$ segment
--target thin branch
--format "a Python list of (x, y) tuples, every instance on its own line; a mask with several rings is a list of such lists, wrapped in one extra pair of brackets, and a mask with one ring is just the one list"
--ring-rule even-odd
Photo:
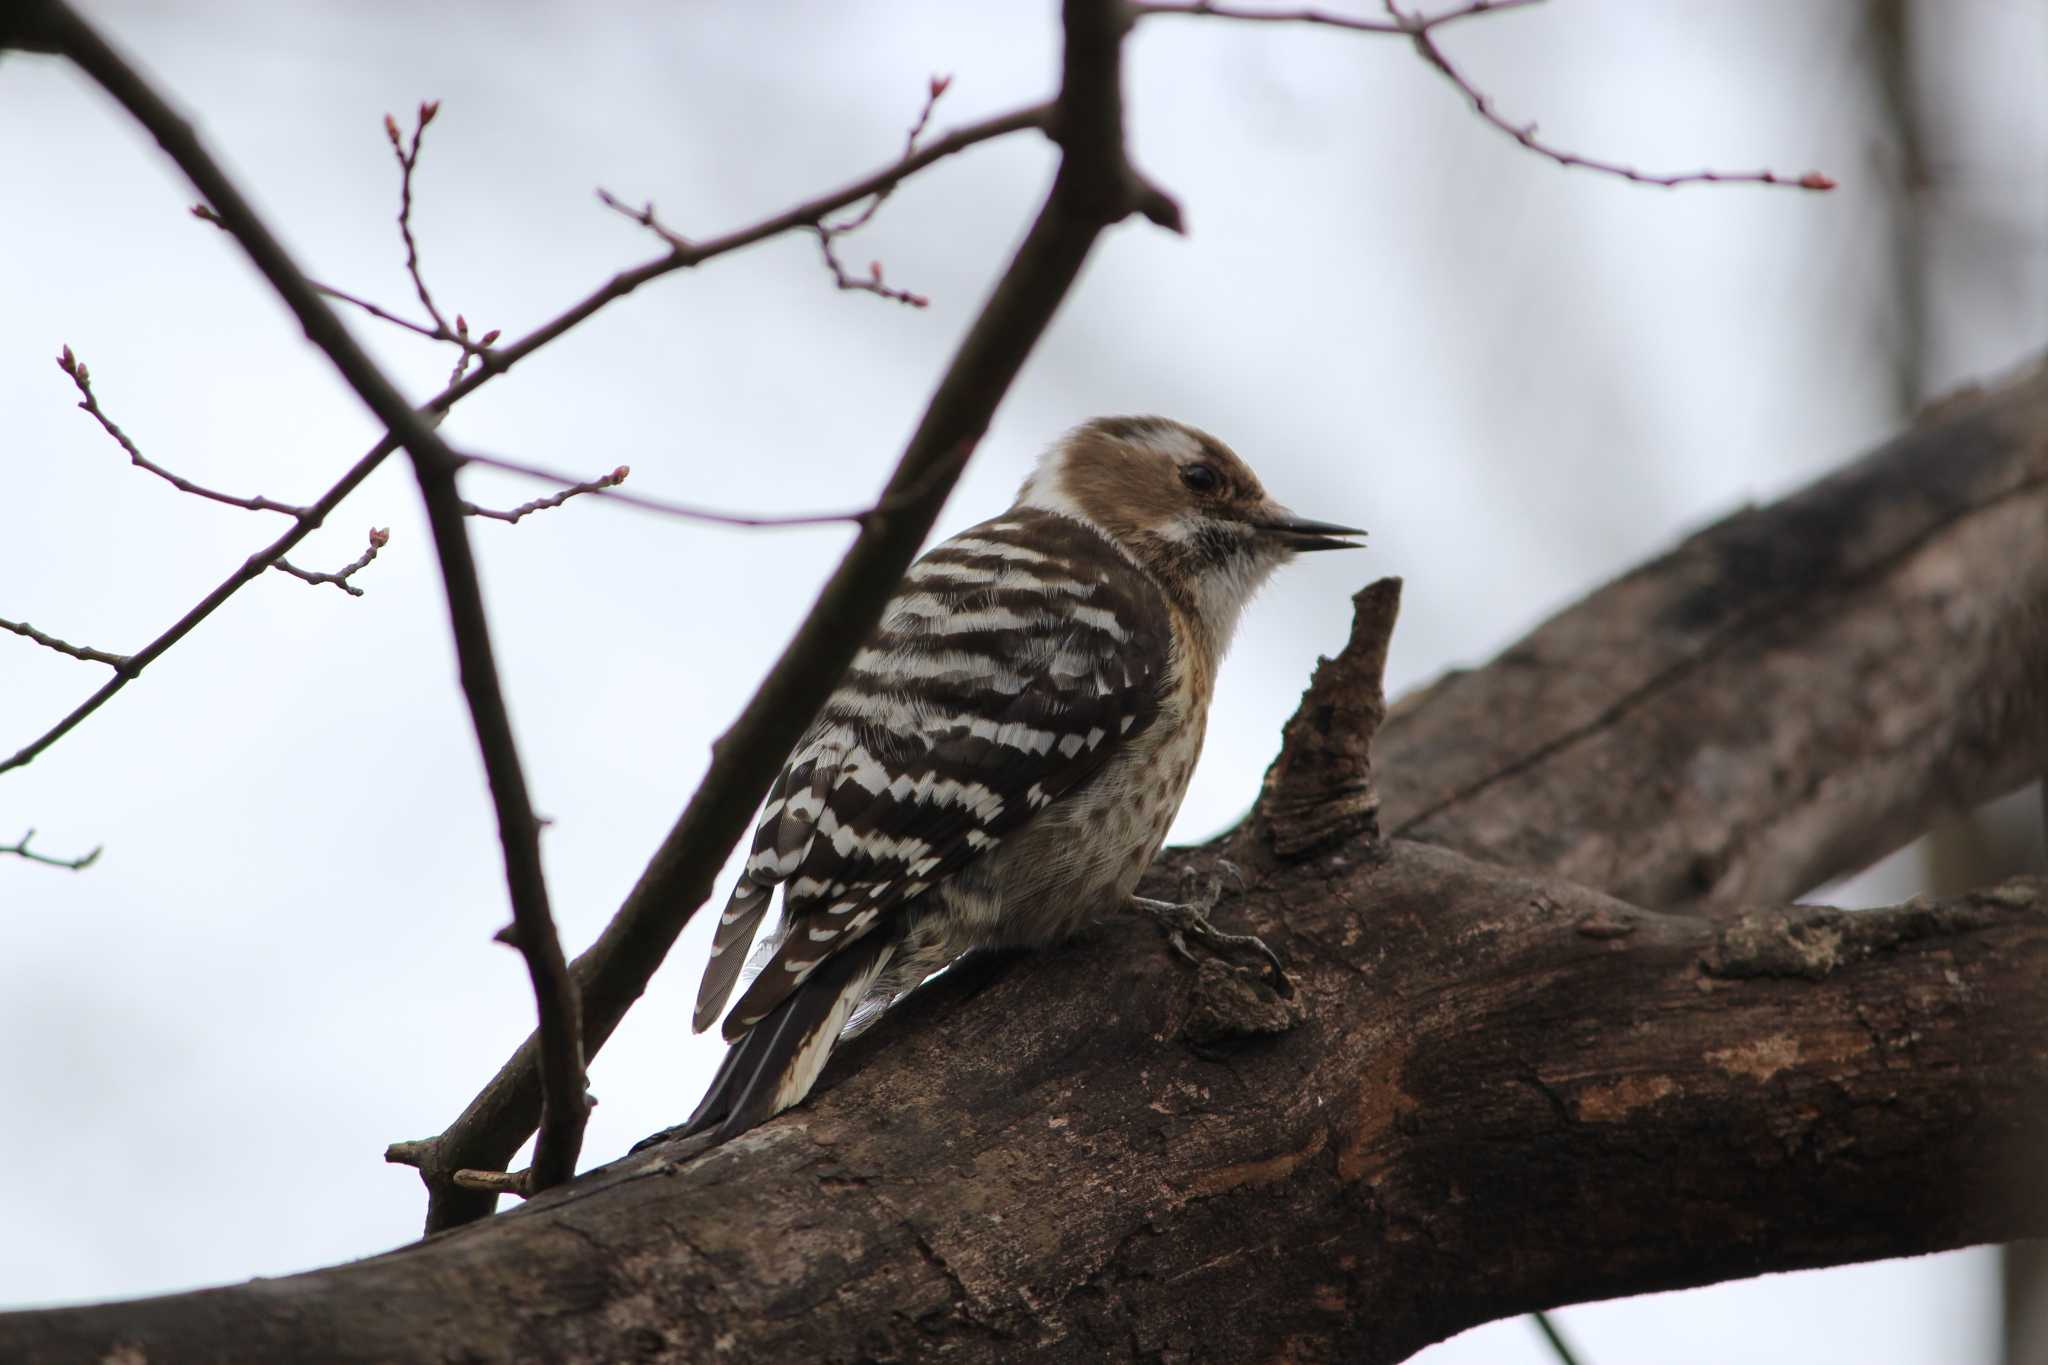
[[(1052, 189), (1015, 255), (949, 364), (881, 500), (905, 499), (900, 507), (869, 519), (790, 644), (732, 727), (715, 745), (709, 771), (625, 903), (575, 967), (585, 1008), (584, 1033), (594, 1056), (711, 890), (724, 856), (739, 839), (773, 775), (875, 624), (998, 406), (1105, 228), (1134, 210), (1166, 223), (1178, 221), (1172, 201), (1142, 180), (1128, 163), (1123, 137), (1120, 47), (1126, 28), (1120, 0), (1065, 0), (1063, 81), (1058, 103), (1063, 155)], [(431, 1191), (427, 1228), (439, 1231), (489, 1215), (495, 1198), (452, 1185), (454, 1170), (503, 1168), (543, 1113), (536, 1064), (540, 1039), (530, 1037), (447, 1131), (425, 1148), (420, 1170)], [(813, 205), (781, 215), (791, 225), (807, 223), (832, 210)], [(1026, 127), (1048, 117), (1036, 111)]]
[(534, 1165), (536, 1188), (547, 1188), (572, 1177), (588, 1115), (576, 985), (567, 969), (549, 909), (537, 827), (495, 666), (485, 610), (454, 477), (460, 460), (366, 354), (180, 115), (63, 0), (41, 0), (35, 8), (37, 25), (59, 42), (62, 51), (136, 118), (184, 172), (350, 386), (406, 448), (412, 460), (436, 544), (462, 681), (497, 814), (508, 892), (535, 995), (542, 1042), (541, 1076), (545, 1099)]
[[(1194, 16), (1253, 22), (1296, 23), (1385, 35), (1407, 35), (1412, 30), (1401, 21), (1379, 21), (1310, 8), (1283, 10), (1257, 10), (1199, 0), (1160, 0), (1156, 3), (1136, 3), (1130, 7), (1135, 19), (1153, 16)], [(1528, 7), (1542, 0), (1474, 0), (1467, 4), (1429, 17), (1424, 23), (1432, 29), (1475, 16)]]
[(413, 179), (418, 163), (424, 131), (439, 111), (439, 100), (421, 101), (409, 145), (402, 139), (396, 120), (387, 113), (383, 124), (401, 170), (400, 205), (397, 222), (406, 253), (405, 266), (420, 303), (434, 323), (429, 336), (458, 346), (458, 355), (450, 375), (449, 384), (460, 383), (473, 357), (480, 357), (500, 333), (494, 328), (478, 341), (471, 340), (465, 315), (457, 313), (453, 328), (432, 297), (421, 269), (417, 244), (410, 220), (413, 204)]
[[(573, 477), (541, 466), (465, 451), (465, 461), (569, 487), (569, 493), (591, 493), (603, 499), (689, 521), (742, 528), (794, 528), (846, 523), (865, 526), (875, 519), (913, 505), (930, 491), (936, 480), (958, 472), (945, 466), (935, 466), (926, 479), (898, 496), (886, 496), (866, 507), (833, 512), (786, 514), (751, 514), (720, 511), (641, 494), (622, 492), (612, 486), (630, 470), (626, 465), (598, 480), (577, 483)], [(476, 514), (516, 521), (511, 514), (480, 511)], [(553, 499), (542, 501), (553, 506)], [(539, 504), (526, 505), (537, 510)]]
[[(1045, 126), (1052, 105), (1041, 103), (968, 125), (867, 176), (752, 224), (695, 245), (677, 237), (667, 253), (614, 274), (608, 281), (511, 345), (479, 352), (477, 368), (420, 405), (422, 413), (445, 414), (454, 405), (609, 306), (655, 280), (795, 230), (978, 143)], [(400, 446), (388, 435), (368, 450), (276, 542), (251, 556), (186, 613), (130, 658), (133, 664), (0, 764), (0, 775), (31, 763), (120, 693), (143, 668), (181, 641), (251, 581), (300, 542)], [(202, 203), (191, 210), (196, 216), (220, 226), (219, 215)], [(478, 344), (486, 347), (496, 334), (487, 332)], [(608, 494), (623, 501), (638, 501), (628, 494)]]
[(275, 512), (298, 517), (307, 516), (308, 508), (263, 497), (243, 497), (203, 487), (170, 471), (146, 457), (122, 429), (109, 418), (101, 408), (92, 388), (88, 368), (65, 344), (56, 362), (71, 380), (81, 397), (78, 407), (92, 417), (125, 451), (134, 465), (166, 481), (181, 492), (246, 510)]
[(95, 848), (83, 856), (71, 860), (35, 852), (29, 846), (36, 832), (32, 827), (12, 846), (0, 846), (0, 855), (12, 855), (33, 862), (74, 871), (82, 870), (92, 865), (103, 852), (103, 846)]
[[(456, 345), (462, 351), (449, 381), (452, 386), (463, 378), (472, 357), (481, 358), (501, 334), (499, 329), (491, 329), (472, 342), (465, 316), (458, 314), (452, 331), (444, 321), (437, 319), (433, 325), (423, 324), (396, 313), (360, 296), (316, 280), (310, 280), (312, 287), (323, 295), (356, 308), (379, 320), (416, 334), (428, 340)], [(216, 212), (201, 202), (190, 207), (191, 215), (226, 231), (226, 227)], [(416, 269), (416, 254), (411, 253), (409, 227), (402, 226), (408, 233), (409, 256)], [(417, 132), (413, 155), (417, 158)], [(406, 215), (409, 219), (409, 185)]]
[(372, 528), (369, 532), (367, 547), (359, 557), (339, 570), (331, 572), (316, 572), (303, 569), (280, 557), (271, 563), (271, 567), (298, 578), (310, 584), (333, 584), (351, 596), (361, 598), (365, 591), (349, 582), (353, 575), (371, 563), (389, 540), (389, 529)]
[(1540, 137), (1536, 123), (1517, 124), (1500, 114), (1492, 101), (1452, 64), (1435, 39), (1436, 30), (1465, 19), (1526, 8), (1541, 0), (1477, 0), (1434, 14), (1401, 10), (1397, 0), (1384, 0), (1389, 19), (1382, 21), (1343, 15), (1319, 9), (1258, 10), (1197, 0), (1155, 0), (1131, 5), (1133, 17), (1188, 16), (1251, 22), (1306, 24), (1384, 36), (1408, 36), (1420, 55), (1463, 94), (1479, 117), (1527, 149), (1562, 166), (1580, 168), (1638, 183), (1668, 187), (1697, 183), (1749, 183), (1825, 192), (1836, 186), (1832, 178), (1813, 170), (1795, 178), (1767, 170), (1735, 172), (1708, 169), (1676, 173), (1652, 173), (1561, 149)]
[(718, 237), (696, 242), (659, 223), (651, 200), (636, 210), (601, 188), (597, 193), (602, 202), (656, 234), (671, 248), (668, 256), (615, 278), (614, 284), (625, 283), (624, 293), (646, 281), (637, 276), (646, 271), (648, 279), (675, 269), (690, 268), (720, 255), (747, 247), (790, 230), (815, 228), (827, 215), (890, 189), (928, 165), (984, 141), (1031, 129), (1045, 129), (1055, 108), (1048, 103), (1030, 106), (961, 127), (873, 173), (827, 194), (817, 196), (753, 225)]
[(41, 646), (82, 661), (102, 663), (114, 668), (118, 671), (129, 668), (132, 662), (131, 656), (114, 653), (90, 647), (75, 645), (46, 634), (27, 624), (0, 618), (0, 628), (22, 636)]
[(87, 719), (120, 692), (151, 663), (180, 642), (240, 590), (313, 532), (399, 445), (388, 435), (354, 464), (279, 537), (263, 549), (249, 556), (226, 578), (168, 628), (128, 658), (127, 666), (52, 726), (0, 764), (0, 774), (28, 765)]
[(390, 114), (385, 115), (384, 126), (401, 172), (400, 201), (397, 223), (406, 252), (405, 267), (421, 304), (444, 338), (454, 336), (447, 320), (433, 300), (421, 270), (417, 245), (410, 221), (413, 202), (412, 182), (419, 156), (424, 130), (438, 113), (439, 100), (427, 100), (419, 104), (416, 124), (408, 147), (394, 118)]
[(925, 296), (886, 285), (883, 278), (883, 267), (879, 260), (870, 262), (868, 275), (864, 277), (849, 275), (837, 254), (834, 244), (835, 234), (828, 226), (818, 226), (813, 229), (820, 248), (823, 261), (833, 278), (836, 288), (842, 291), (866, 292), (916, 308), (926, 308), (930, 300)]
[[(930, 299), (910, 291), (889, 287), (884, 283), (882, 263), (878, 260), (871, 262), (868, 277), (862, 278), (850, 275), (837, 255), (836, 240), (864, 228), (894, 192), (900, 181), (882, 188), (852, 217), (835, 223), (822, 219), (812, 226), (823, 260), (839, 290), (866, 292), (917, 308), (927, 307)], [(928, 126), (938, 101), (950, 86), (951, 76), (935, 75), (928, 82), (926, 100), (907, 133), (902, 154), (906, 159), (915, 153), (918, 140)]]
[(464, 513), (471, 516), (514, 523), (533, 513), (558, 507), (577, 495), (598, 493), (615, 487), (630, 475), (630, 466), (622, 465), (595, 479), (571, 484), (554, 495), (530, 501), (508, 510), (488, 509), (465, 500), (460, 504)]
[(1576, 1355), (1548, 1314), (1538, 1310), (1528, 1316), (1546, 1342), (1560, 1365), (1579, 1365)]
[(1564, 150), (1540, 138), (1536, 123), (1517, 124), (1499, 113), (1490, 97), (1481, 91), (1452, 64), (1435, 40), (1433, 30), (1441, 21), (1399, 9), (1397, 0), (1383, 0), (1389, 16), (1410, 37), (1418, 53), (1459, 90), (1482, 119), (1527, 149), (1564, 167), (1576, 167), (1638, 183), (1667, 187), (1698, 183), (1749, 183), (1814, 191), (1831, 191), (1837, 182), (1816, 170), (1794, 178), (1768, 170), (1733, 172), (1708, 169), (1675, 173), (1648, 173), (1623, 164), (1592, 158)]
[(325, 296), (358, 309), (379, 320), (411, 332), (431, 341), (446, 341), (451, 339), (436, 327), (420, 323), (390, 311), (366, 299), (314, 280), (313, 286)]

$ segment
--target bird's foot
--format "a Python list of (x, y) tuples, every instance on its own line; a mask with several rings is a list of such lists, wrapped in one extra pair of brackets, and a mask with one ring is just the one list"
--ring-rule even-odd
[[(1191, 939), (1219, 957), (1238, 955), (1261, 961), (1270, 973), (1274, 987), (1283, 995), (1292, 995), (1292, 987), (1276, 954), (1257, 935), (1225, 933), (1213, 924), (1208, 914), (1222, 899), (1223, 879), (1214, 873), (1187, 869), (1182, 874), (1182, 901), (1175, 903), (1134, 896), (1129, 899), (1133, 909), (1153, 919), (1175, 953), (1191, 964), (1201, 965), (1190, 946)], [(1220, 865), (1238, 882), (1241, 893), (1245, 884), (1242, 873), (1232, 864), (1223, 861)]]

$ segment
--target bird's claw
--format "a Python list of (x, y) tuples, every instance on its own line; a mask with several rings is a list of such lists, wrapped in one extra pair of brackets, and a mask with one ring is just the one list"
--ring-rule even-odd
[[(1175, 954), (1198, 967), (1200, 961), (1189, 945), (1191, 939), (1219, 957), (1237, 955), (1259, 959), (1270, 973), (1274, 987), (1283, 995), (1292, 995), (1292, 986), (1277, 955), (1257, 935), (1228, 933), (1217, 928), (1208, 916), (1222, 896), (1222, 879), (1213, 873), (1189, 869), (1182, 873), (1182, 899), (1179, 903), (1131, 897), (1133, 907), (1153, 919)], [(1231, 863), (1219, 863), (1239, 884), (1240, 893), (1244, 887), (1243, 873)]]

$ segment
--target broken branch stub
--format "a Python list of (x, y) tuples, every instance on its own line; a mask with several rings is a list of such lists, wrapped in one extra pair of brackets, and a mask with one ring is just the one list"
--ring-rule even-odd
[(1379, 799), (1371, 777), (1371, 744), (1386, 713), (1383, 679), (1391, 634), (1399, 609), (1402, 579), (1391, 577), (1378, 580), (1355, 594), (1351, 635), (1337, 657), (1320, 659), (1296, 713), (1284, 727), (1282, 751), (1265, 776), (1252, 827), (1258, 842), (1282, 860), (1297, 860), (1339, 842), (1361, 836), (1377, 842)]

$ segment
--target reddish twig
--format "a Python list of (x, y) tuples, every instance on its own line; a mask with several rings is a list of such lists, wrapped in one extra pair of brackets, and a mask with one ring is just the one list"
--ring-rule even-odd
[[(887, 286), (883, 280), (883, 268), (880, 260), (870, 262), (869, 273), (864, 279), (850, 275), (840, 261), (835, 246), (836, 239), (864, 228), (894, 192), (898, 181), (877, 191), (853, 217), (835, 223), (822, 219), (812, 227), (825, 264), (839, 290), (867, 292), (917, 308), (928, 307), (929, 299), (916, 293)], [(928, 82), (926, 100), (906, 135), (902, 156), (907, 158), (915, 153), (918, 140), (929, 125), (937, 103), (952, 83), (950, 75), (934, 75)]]
[[(951, 76), (935, 75), (929, 79), (925, 101), (906, 135), (904, 147), (893, 173), (885, 171), (856, 187), (858, 193), (835, 195), (836, 203), (814, 202), (780, 218), (776, 231), (802, 227), (815, 234), (826, 266), (839, 290), (866, 292), (920, 309), (929, 305), (927, 297), (885, 285), (881, 262), (871, 262), (867, 277), (854, 276), (845, 269), (834, 246), (836, 239), (865, 227), (908, 174), (964, 145), (962, 133), (975, 134), (976, 129), (958, 131), (920, 152), (917, 143), (929, 126), (937, 103), (951, 85)], [(660, 237), (677, 256), (693, 264), (710, 253), (660, 221), (651, 200), (635, 208), (600, 187), (597, 193), (602, 203)], [(1043, 123), (1047, 107), (1040, 106), (976, 126), (980, 129), (995, 125), (1003, 131)], [(828, 221), (828, 214), (864, 199), (868, 202), (852, 217), (835, 223)]]
[[(1286, 10), (1256, 10), (1198, 0), (1158, 0), (1152, 3), (1134, 3), (1130, 8), (1134, 18), (1181, 15), (1255, 22), (1297, 23), (1386, 35), (1405, 35), (1412, 31), (1400, 21), (1379, 21), (1309, 8)], [(1538, 4), (1542, 0), (1474, 0), (1466, 5), (1429, 17), (1425, 23), (1432, 29), (1466, 18)]]
[[(533, 513), (558, 507), (577, 495), (598, 493), (614, 488), (630, 475), (630, 466), (620, 465), (613, 470), (592, 480), (573, 483), (551, 496), (530, 501), (508, 510), (488, 509), (465, 500), (460, 505), (465, 515), (514, 523)], [(500, 461), (488, 461), (492, 464), (503, 466)], [(469, 456), (473, 461), (479, 457)]]
[(1676, 173), (1653, 173), (1564, 150), (1539, 137), (1536, 123), (1517, 124), (1499, 113), (1490, 97), (1476, 87), (1447, 57), (1435, 39), (1435, 30), (1465, 19), (1529, 7), (1541, 0), (1475, 0), (1432, 15), (1401, 10), (1398, 0), (1383, 0), (1389, 18), (1383, 21), (1343, 15), (1317, 9), (1257, 10), (1199, 0), (1152, 0), (1129, 7), (1134, 19), (1152, 16), (1192, 16), (1251, 22), (1311, 24), (1377, 35), (1408, 37), (1424, 60), (1453, 84), (1482, 119), (1527, 149), (1562, 166), (1580, 168), (1642, 184), (1670, 187), (1695, 183), (1748, 183), (1821, 191), (1836, 187), (1832, 178), (1813, 170), (1795, 178), (1770, 171), (1732, 172), (1708, 169)]
[(413, 176), (418, 162), (424, 130), (438, 113), (439, 100), (421, 101), (417, 111), (417, 120), (408, 146), (394, 117), (386, 113), (384, 127), (401, 172), (400, 201), (397, 223), (405, 249), (405, 268), (414, 286), (417, 297), (443, 339), (452, 338), (454, 333), (433, 299), (421, 269), (417, 244), (410, 222), (413, 200)]
[(101, 409), (92, 388), (88, 367), (65, 345), (56, 363), (71, 379), (82, 398), (77, 406), (93, 418), (125, 451), (134, 465), (161, 478), (180, 491), (194, 496), (247, 510), (274, 512), (297, 517), (306, 516), (308, 509), (262, 497), (243, 497), (206, 488), (171, 472), (143, 455), (134, 442)]
[[(875, 512), (873, 507), (840, 512), (786, 515), (758, 515), (724, 512), (646, 495), (617, 491), (615, 486), (629, 470), (626, 465), (613, 472), (619, 479), (578, 482), (571, 476), (536, 465), (466, 451), (465, 458), (470, 462), (531, 478), (568, 486), (563, 494), (513, 510), (518, 513), (553, 505), (576, 493), (592, 493), (611, 501), (689, 521), (748, 528), (801, 527), (850, 522), (858, 524)], [(511, 513), (491, 513), (478, 509), (472, 515), (484, 515), (510, 521), (518, 518)]]
[(494, 328), (481, 339), (472, 342), (465, 315), (457, 312), (453, 327), (432, 298), (421, 268), (417, 244), (410, 220), (413, 204), (413, 179), (418, 163), (424, 131), (438, 113), (440, 101), (427, 99), (418, 106), (416, 123), (408, 144), (394, 117), (388, 114), (384, 118), (385, 131), (401, 171), (400, 204), (397, 221), (406, 254), (405, 266), (419, 300), (432, 322), (431, 338), (458, 346), (459, 354), (449, 379), (450, 385), (461, 382), (473, 357), (481, 357), (501, 333)]
[(44, 633), (25, 623), (0, 619), (0, 628), (22, 636), (41, 646), (82, 661), (102, 663), (119, 670), (127, 669), (131, 662), (130, 656), (72, 644)]
[(834, 234), (830, 228), (821, 225), (813, 229), (820, 247), (823, 260), (839, 290), (867, 292), (917, 308), (924, 308), (930, 303), (927, 297), (888, 286), (883, 282), (883, 268), (880, 261), (871, 261), (868, 274), (865, 278), (849, 275), (838, 258), (833, 244)]
[(75, 871), (82, 870), (92, 865), (103, 852), (103, 847), (96, 847), (83, 856), (73, 859), (65, 859), (33, 851), (29, 846), (36, 832), (30, 829), (12, 846), (0, 846), (0, 855), (14, 855), (29, 861)]
[[(569, 487), (563, 494), (513, 510), (519, 514), (557, 504), (568, 496), (588, 492), (604, 499), (689, 521), (751, 529), (812, 527), (845, 523), (864, 527), (892, 512), (911, 506), (928, 493), (934, 480), (954, 477), (958, 469), (942, 463), (931, 468), (919, 481), (897, 495), (885, 496), (867, 507), (834, 512), (786, 514), (753, 514), (724, 512), (636, 493), (619, 492), (615, 486), (630, 471), (625, 465), (601, 479), (576, 484), (569, 475), (532, 464), (465, 451), (465, 461)], [(473, 514), (511, 521), (518, 515), (477, 510)]]
[[(130, 457), (131, 462), (167, 481), (180, 491), (245, 510), (278, 512), (305, 521), (313, 516), (312, 509), (260, 497), (246, 498), (205, 488), (177, 475), (148, 459), (125, 433), (102, 410), (93, 391), (88, 367), (65, 345), (57, 363), (72, 380), (83, 400), (77, 405), (94, 418)], [(343, 569), (331, 572), (308, 571), (287, 561), (281, 552), (267, 559), (267, 565), (311, 584), (331, 584), (358, 598), (365, 592), (348, 580), (372, 561), (388, 539), (388, 531), (372, 529), (365, 553)], [(127, 658), (98, 651), (82, 651), (24, 628), (18, 631), (61, 651), (123, 668)]]
[(1461, 17), (1471, 9), (1433, 18), (1401, 10), (1396, 0), (1383, 0), (1388, 15), (1412, 41), (1418, 53), (1461, 92), (1481, 118), (1525, 148), (1564, 167), (1577, 167), (1637, 183), (1669, 187), (1695, 183), (1750, 183), (1818, 191), (1832, 190), (1837, 182), (1815, 170), (1793, 178), (1770, 171), (1730, 172), (1707, 169), (1676, 173), (1648, 173), (1629, 166), (1568, 152), (1539, 138), (1536, 123), (1517, 124), (1499, 114), (1490, 97), (1481, 91), (1448, 60), (1432, 33), (1448, 17)]
[(448, 339), (437, 327), (420, 323), (390, 311), (368, 300), (314, 280), (314, 287), (327, 297), (354, 307), (381, 321), (412, 332), (428, 340), (443, 341)]
[(290, 563), (281, 556), (271, 561), (270, 567), (286, 573), (310, 584), (332, 584), (353, 597), (362, 597), (365, 591), (349, 582), (352, 576), (372, 562), (389, 540), (389, 529), (372, 528), (369, 532), (367, 547), (359, 557), (339, 570), (330, 572), (308, 571)]
[[(412, 332), (428, 340), (456, 344), (462, 351), (449, 383), (460, 383), (472, 357), (483, 357), (501, 334), (500, 330), (492, 329), (473, 342), (469, 339), (466, 318), (460, 313), (452, 330), (439, 318), (431, 325), (414, 321), (362, 297), (316, 280), (308, 280), (313, 288), (325, 296), (354, 307), (384, 322)], [(194, 217), (225, 230), (225, 225), (211, 207), (202, 203), (191, 206), (190, 211)], [(410, 192), (409, 183), (404, 195), (406, 202), (403, 213), (410, 265), (416, 271), (417, 259), (409, 231)], [(417, 158), (417, 132), (414, 141), (413, 158)], [(387, 129), (392, 123), (387, 115)], [(400, 153), (401, 165), (406, 158)]]

